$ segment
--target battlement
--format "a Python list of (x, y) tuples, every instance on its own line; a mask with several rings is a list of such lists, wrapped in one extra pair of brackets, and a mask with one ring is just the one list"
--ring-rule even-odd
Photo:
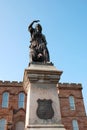
[(0, 80), (0, 86), (3, 86), (1, 85), (6, 86), (6, 85), (13, 86), (23, 86), (23, 82), (19, 81), (21, 82), (15, 81), (6, 81)]
[(82, 89), (82, 84), (78, 83), (58, 83), (58, 88), (61, 89)]
[[(58, 83), (57, 87), (60, 89), (68, 89), (66, 88), (71, 89), (82, 89), (82, 84), (78, 83)], [(20, 82), (16, 81), (6, 81), (0, 80), (0, 86), (3, 86), (1, 85), (6, 86), (6, 85), (13, 86), (23, 86), (23, 82), (21, 80)]]

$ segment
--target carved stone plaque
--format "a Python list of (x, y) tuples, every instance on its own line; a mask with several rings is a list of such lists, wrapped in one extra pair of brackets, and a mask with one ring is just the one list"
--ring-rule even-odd
[(54, 115), (54, 111), (52, 107), (52, 100), (50, 99), (39, 99), (37, 100), (38, 104), (38, 107), (36, 112), (38, 117), (41, 119), (52, 119), (52, 118)]

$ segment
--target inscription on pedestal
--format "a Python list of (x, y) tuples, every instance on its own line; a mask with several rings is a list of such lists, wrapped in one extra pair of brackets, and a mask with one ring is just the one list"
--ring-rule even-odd
[(37, 100), (38, 104), (38, 107), (36, 112), (38, 117), (41, 119), (52, 119), (52, 118), (54, 115), (54, 111), (52, 107), (52, 100), (51, 99), (47, 100), (49, 99), (39, 99)]

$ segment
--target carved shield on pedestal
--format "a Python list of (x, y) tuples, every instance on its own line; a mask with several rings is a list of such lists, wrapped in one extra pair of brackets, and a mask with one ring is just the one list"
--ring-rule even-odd
[(50, 98), (49, 100), (45, 99), (38, 99), (37, 102), (38, 102), (37, 115), (40, 119), (52, 119), (52, 118), (54, 115), (54, 111), (52, 107), (52, 100)]

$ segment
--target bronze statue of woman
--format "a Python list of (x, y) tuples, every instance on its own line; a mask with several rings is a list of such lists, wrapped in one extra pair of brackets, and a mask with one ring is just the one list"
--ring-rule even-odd
[(47, 44), (45, 36), (42, 34), (42, 28), (40, 24), (36, 24), (35, 29), (33, 26), (34, 23), (38, 23), (39, 21), (40, 20), (36, 20), (34, 21), (29, 25), (28, 29), (30, 33), (31, 37), (30, 43), (31, 43), (29, 47), (30, 47), (30, 63), (33, 62), (41, 62), (46, 63), (50, 61), (49, 54), (47, 47)]

